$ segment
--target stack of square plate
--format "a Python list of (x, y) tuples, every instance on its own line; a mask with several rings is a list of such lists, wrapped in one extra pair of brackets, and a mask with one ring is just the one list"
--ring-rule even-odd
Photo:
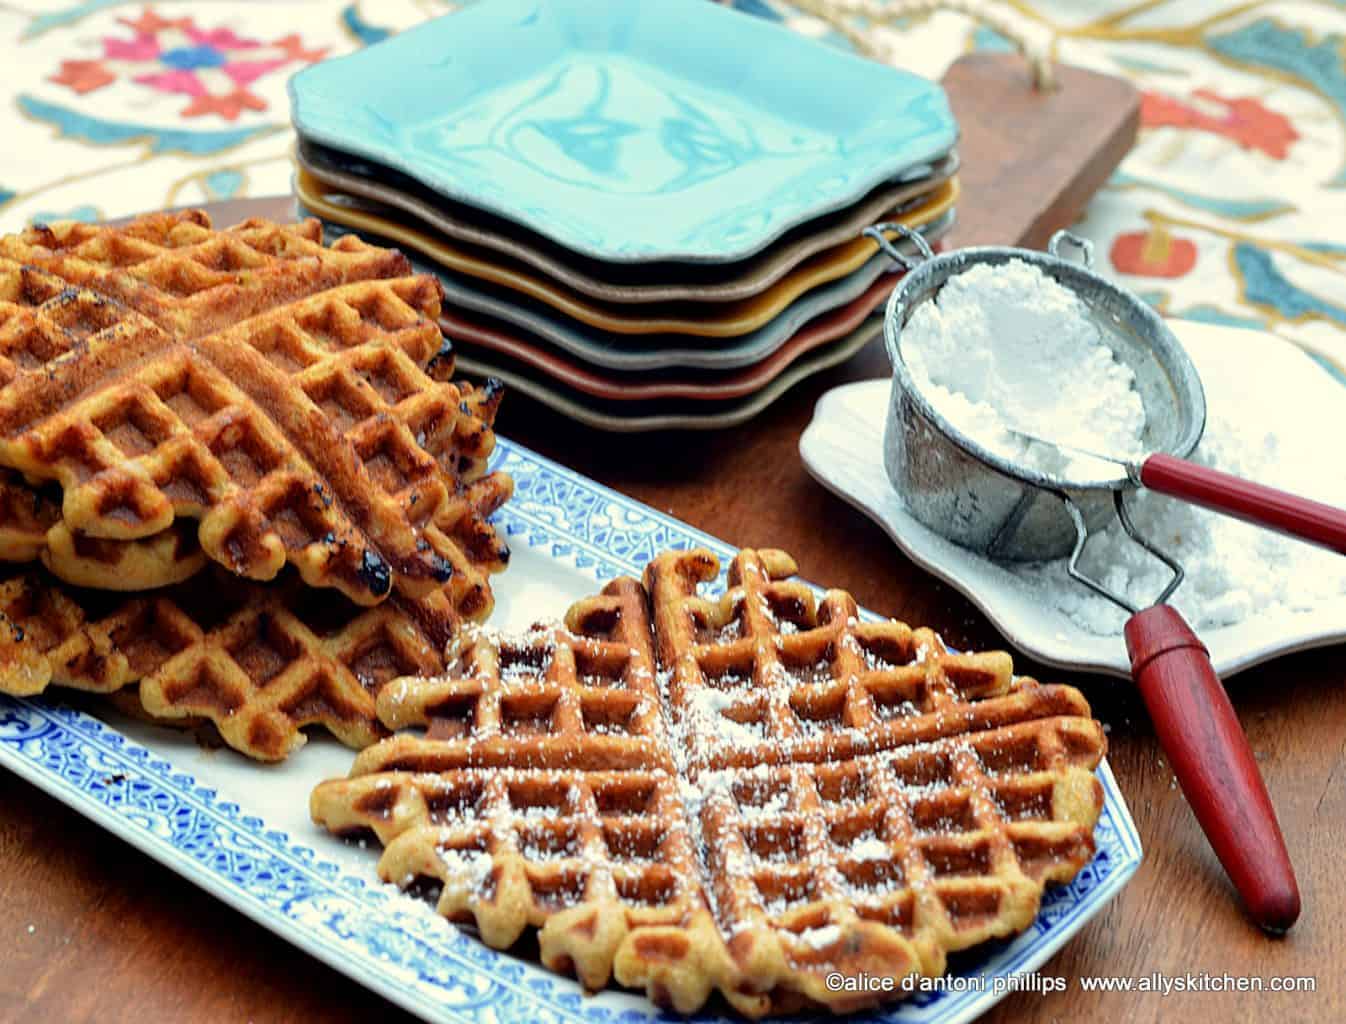
[(852, 56), (704, 0), (495, 0), (467, 8), (344, 58), (314, 65), (291, 80), (293, 116), (299, 137), (296, 191), (303, 206), (335, 228), (392, 240), (433, 264), (448, 291), (444, 324), (466, 370), (492, 375), (583, 422), (613, 430), (725, 426), (749, 418), (799, 379), (848, 358), (878, 334), (878, 309), (895, 282), (895, 267), (861, 231), (876, 222), (899, 221), (935, 241), (951, 225), (957, 192), (954, 122), (941, 88), (921, 78)]

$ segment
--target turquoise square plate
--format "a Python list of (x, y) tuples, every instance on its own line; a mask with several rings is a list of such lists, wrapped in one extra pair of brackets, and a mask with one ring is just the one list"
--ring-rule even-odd
[(923, 173), (954, 146), (958, 130), (941, 87), (923, 78), (847, 54), (705, 0), (490, 0), (430, 22), (352, 55), (310, 66), (290, 80), (294, 124), (304, 138), (395, 167), (445, 197), (507, 217), (581, 254), (613, 262), (664, 260), (718, 262), (745, 259), (803, 220), (843, 207), (882, 182)]

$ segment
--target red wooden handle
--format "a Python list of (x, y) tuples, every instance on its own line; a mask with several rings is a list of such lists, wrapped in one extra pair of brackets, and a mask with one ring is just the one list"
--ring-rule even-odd
[(1155, 454), (1148, 457), (1140, 467), (1140, 481), (1147, 488), (1307, 540), (1346, 554), (1346, 511), (1164, 454)]
[(1194, 813), (1254, 921), (1267, 931), (1284, 932), (1296, 921), (1300, 911), (1300, 898), (1294, 872), (1275, 813), (1247, 740), (1205, 648), (1175, 609), (1163, 604), (1139, 612), (1126, 623), (1125, 634), (1133, 675), (1151, 716), (1159, 740)]

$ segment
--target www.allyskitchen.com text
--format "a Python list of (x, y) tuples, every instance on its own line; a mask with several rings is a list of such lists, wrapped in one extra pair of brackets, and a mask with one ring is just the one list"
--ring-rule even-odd
[[(1073, 981), (1064, 977), (1025, 972), (986, 977), (977, 975), (913, 976), (898, 978), (887, 976), (835, 972), (826, 976), (825, 983), (831, 992), (924, 994), (986, 992), (999, 996), (1022, 992), (1044, 995), (1065, 992)], [(1258, 993), (1267, 992), (1316, 993), (1317, 979), (1313, 976), (1260, 976), (1205, 972), (1169, 973), (1153, 972), (1136, 976), (1083, 975), (1073, 980), (1083, 991), (1170, 995), (1188, 993)]]

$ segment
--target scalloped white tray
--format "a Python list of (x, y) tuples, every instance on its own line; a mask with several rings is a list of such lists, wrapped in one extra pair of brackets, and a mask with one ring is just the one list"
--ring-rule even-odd
[[(1031, 585), (996, 562), (951, 543), (913, 519), (890, 483), (883, 465), (882, 440), (890, 390), (889, 380), (874, 380), (839, 387), (823, 395), (800, 442), (800, 452), (810, 473), (823, 485), (873, 519), (912, 561), (964, 593), (1014, 645), (1037, 660), (1060, 668), (1098, 672), (1131, 678), (1122, 635), (1105, 636), (1090, 632), (1054, 606), (1041, 585)], [(1275, 365), (1277, 385), (1298, 402), (1346, 402), (1346, 391), (1294, 345), (1269, 334), (1193, 322), (1168, 322), (1202, 373), (1257, 373)], [(1289, 652), (1346, 641), (1346, 597), (1305, 612), (1279, 610), (1236, 625), (1201, 630), (1217, 672), (1223, 677)], [(1321, 456), (1328, 472), (1333, 453), (1325, 448)]]

